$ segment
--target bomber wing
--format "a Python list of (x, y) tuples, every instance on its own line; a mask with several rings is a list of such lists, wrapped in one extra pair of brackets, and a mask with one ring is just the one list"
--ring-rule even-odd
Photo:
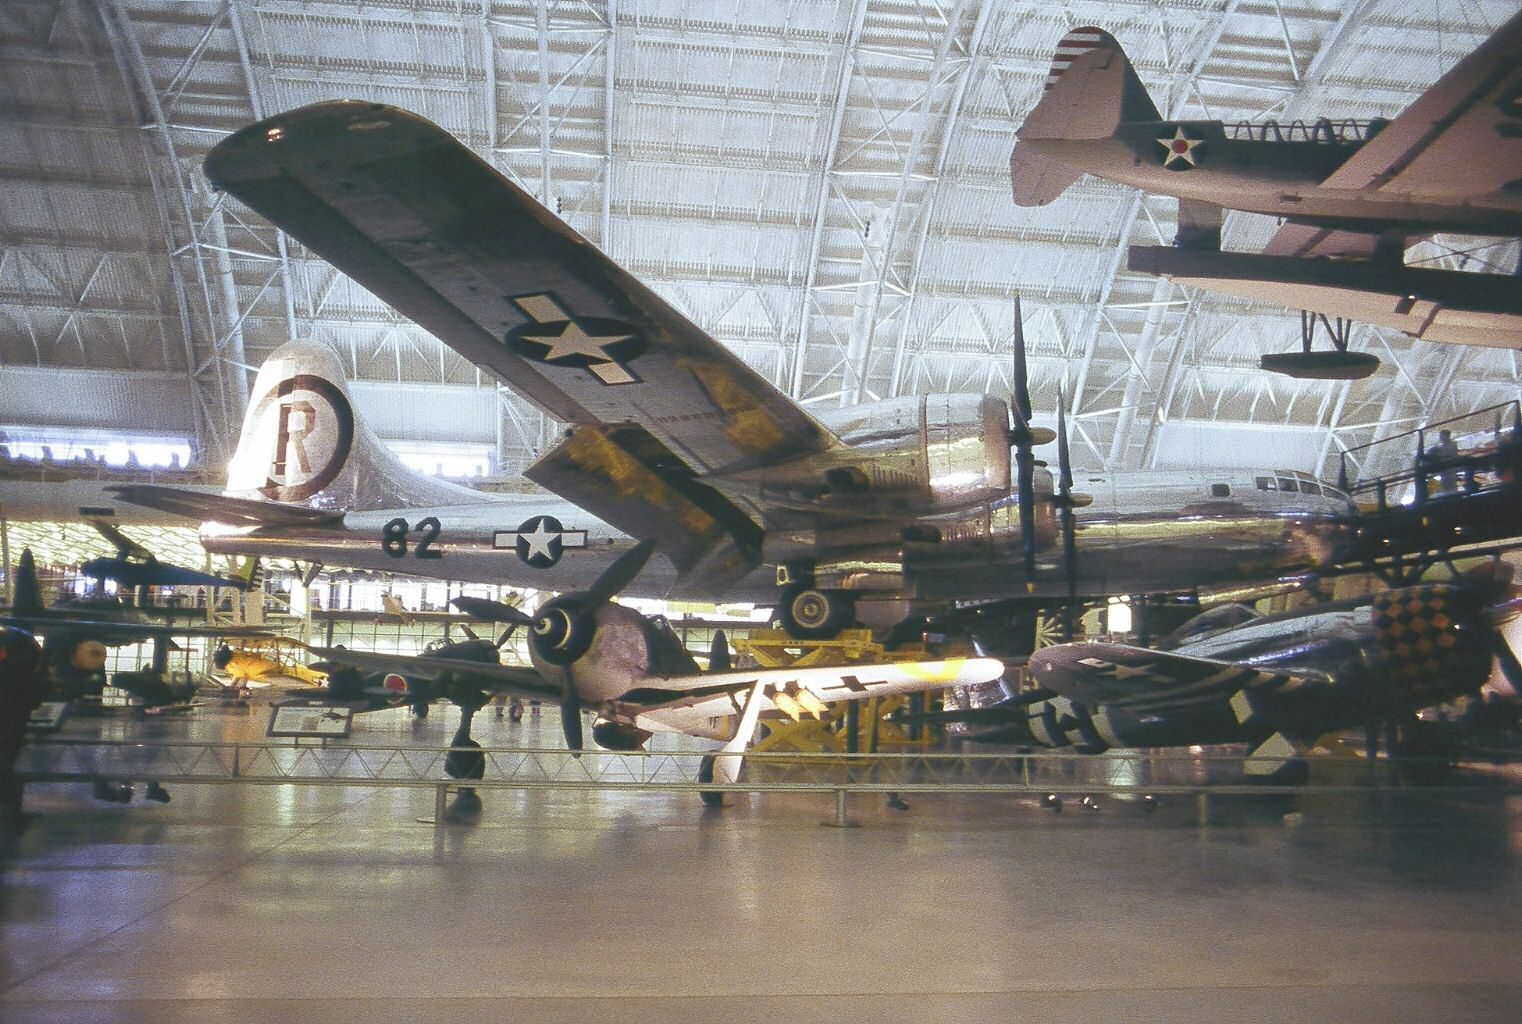
[(1039, 686), (1086, 707), (1134, 703), (1160, 707), (1169, 702), (1188, 702), (1204, 698), (1217, 698), (1241, 692), (1284, 692), (1306, 686), (1331, 684), (1332, 678), (1324, 673), (1309, 671), (1286, 672), (1268, 671), (1236, 663), (1112, 643), (1070, 643), (1047, 648), (1032, 655), (1029, 663), (1032, 680)]
[(757, 517), (691, 478), (758, 468), (839, 447), (841, 442), (771, 384), (442, 128), (412, 113), (380, 104), (345, 101), (316, 104), (254, 124), (223, 140), (204, 161), (207, 176), (546, 412), (587, 435), (574, 450), (550, 452), (535, 480), (639, 539), (655, 538), (685, 574), (707, 560), (714, 575), (745, 571), (732, 565), (712, 570), (722, 544), (740, 548), (747, 567), (758, 562), (758, 542), (738, 520)]
[(65, 611), (57, 610), (47, 614), (22, 616), (0, 615), (0, 624), (15, 626), (34, 632), (46, 634), (53, 631), (98, 634), (104, 643), (117, 644), (159, 637), (272, 638), (278, 635), (268, 627), (247, 625), (207, 626), (179, 625), (171, 623), (132, 622), (73, 617)]
[(1325, 189), (1375, 190), (1416, 195), (1461, 198), (1493, 193), (1517, 183), (1522, 161), (1522, 14), (1518, 14), (1454, 67), (1361, 148), (1321, 185)]
[(644, 687), (621, 696), (620, 701), (644, 706), (637, 711), (635, 724), (645, 730), (704, 734), (712, 731), (712, 719), (742, 714), (741, 696), (761, 685), (756, 694), (762, 714), (778, 710), (790, 716), (816, 711), (834, 701), (855, 700), (961, 685), (983, 684), (1002, 675), (1005, 665), (995, 658), (969, 658), (937, 661), (889, 663), (828, 668), (772, 669), (673, 677), (653, 677)]

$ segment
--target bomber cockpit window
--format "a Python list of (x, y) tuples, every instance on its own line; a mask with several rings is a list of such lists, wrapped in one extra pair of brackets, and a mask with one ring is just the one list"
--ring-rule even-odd
[(1274, 477), (1260, 476), (1255, 478), (1256, 485), (1259, 490), (1277, 490), (1277, 485)]
[(1277, 479), (1280, 491), (1284, 491), (1295, 492), (1299, 490), (1298, 484), (1293, 478), (1287, 477), (1279, 477)]
[(1213, 483), (1210, 489), (1212, 497), (1222, 498), (1230, 496), (1231, 492), (1230, 486), (1225, 483)]

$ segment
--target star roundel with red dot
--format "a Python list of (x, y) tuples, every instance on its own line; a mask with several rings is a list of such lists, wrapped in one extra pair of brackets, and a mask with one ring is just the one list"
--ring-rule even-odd
[(1177, 126), (1171, 136), (1159, 137), (1156, 141), (1163, 149), (1162, 164), (1164, 168), (1179, 171), (1191, 169), (1199, 166), (1202, 154), (1200, 150), (1204, 140), (1189, 136), (1182, 126)]

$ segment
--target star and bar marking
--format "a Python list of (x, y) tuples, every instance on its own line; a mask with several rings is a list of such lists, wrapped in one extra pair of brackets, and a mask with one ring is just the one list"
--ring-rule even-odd
[(612, 386), (636, 383), (641, 379), (626, 365), (647, 348), (644, 337), (630, 325), (601, 317), (579, 317), (571, 313), (551, 294), (541, 293), (515, 297), (511, 300), (531, 322), (510, 330), (504, 340), (521, 355), (536, 362), (585, 368), (603, 384)]
[(548, 568), (558, 563), (566, 548), (586, 548), (588, 534), (583, 530), (566, 530), (554, 516), (541, 515), (528, 519), (514, 531), (496, 531), (493, 537), (493, 548), (500, 550), (515, 550), (521, 561), (533, 568)]

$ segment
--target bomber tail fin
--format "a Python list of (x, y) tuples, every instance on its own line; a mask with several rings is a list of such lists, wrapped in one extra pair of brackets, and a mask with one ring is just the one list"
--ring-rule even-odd
[[(1071, 31), (1060, 41), (1041, 97), (1017, 133), (1018, 139), (1101, 139), (1113, 135), (1121, 123), (1159, 121), (1160, 115), (1115, 37), (1098, 28), (1086, 27)], [(1022, 206), (1043, 206), (1055, 199), (1082, 174), (1079, 170), (1017, 144), (1011, 156), (1011, 177), (1015, 204)]]
[(405, 466), (358, 417), (338, 356), (330, 348), (310, 343), (291, 342), (272, 353), (259, 370), (229, 470), (226, 497), (297, 504), (323, 509), (349, 511), (440, 505), (490, 500), (479, 492), (430, 478)]

